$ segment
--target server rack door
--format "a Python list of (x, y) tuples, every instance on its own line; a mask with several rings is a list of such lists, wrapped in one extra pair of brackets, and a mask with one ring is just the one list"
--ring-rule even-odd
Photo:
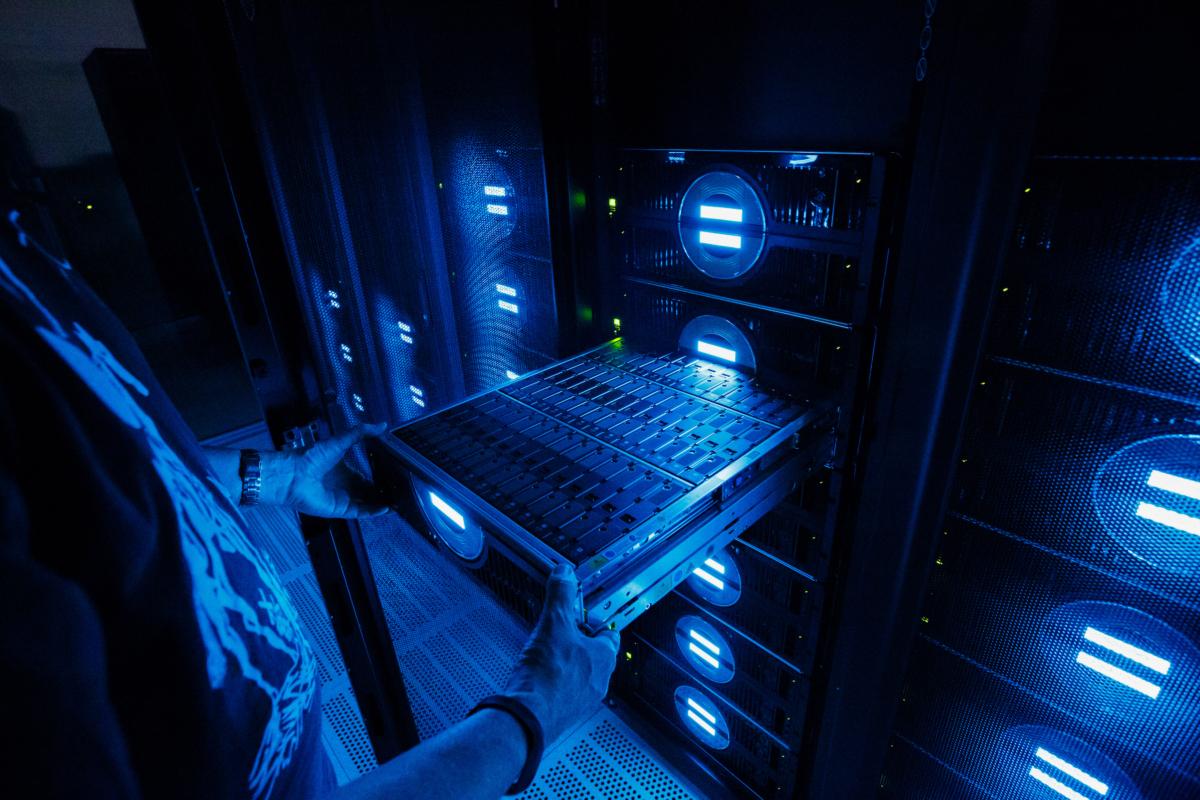
[[(1156, 131), (1128, 121), (1131, 109), (1170, 102), (1177, 85), (1170, 42), (1195, 22), (1157, 9), (1134, 17), (1066, 3), (1047, 102), (1039, 124), (1037, 152), (1018, 191), (1019, 211), (999, 282), (950, 497), (941, 525), (881, 788), (882, 797), (1179, 798), (1200, 796), (1197, 573), (1200, 479), (1195, 412), (1200, 396), (1196, 367), (1197, 245), (1200, 205), (1194, 121), (1172, 120)], [(1136, 55), (1134, 70), (1099, 85), (1115, 44)]]

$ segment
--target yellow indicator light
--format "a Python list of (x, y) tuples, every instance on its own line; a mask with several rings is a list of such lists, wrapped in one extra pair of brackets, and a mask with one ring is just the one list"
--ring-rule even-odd
[(929, 623), (929, 617), (927, 616), (923, 616), (920, 618), (922, 623), (927, 624)]
[(1001, 292), (1003, 293), (1007, 293), (1009, 290), (1009, 288), (1007, 287), (1002, 287)]
[(624, 655), (625, 655), (625, 660), (628, 662), (633, 660), (633, 655), (630, 651), (626, 651)]
[(1031, 187), (1027, 187), (1024, 189), (1024, 193), (1030, 193), (1031, 191)]
[(609, 197), (608, 200), (608, 205), (610, 209), (615, 210), (617, 206), (617, 199), (614, 197)]

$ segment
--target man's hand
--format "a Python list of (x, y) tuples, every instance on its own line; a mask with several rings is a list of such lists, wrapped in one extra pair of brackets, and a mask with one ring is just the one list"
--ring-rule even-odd
[(503, 693), (526, 703), (542, 724), (547, 749), (560, 737), (591, 714), (607, 692), (608, 682), (615, 667), (620, 637), (615, 631), (603, 631), (593, 638), (585, 634), (578, 626), (579, 610), (578, 582), (573, 569), (569, 565), (559, 564), (548, 581), (546, 601), (537, 624), (520, 657)]
[(373, 486), (361, 475), (344, 462), (347, 452), (368, 436), (378, 436), (386, 431), (386, 423), (361, 427), (327, 440), (318, 441), (306, 450), (263, 453), (262, 468), (263, 504), (289, 505), (308, 515), (330, 518), (357, 518), (378, 516), (387, 512), (389, 507), (379, 501)]

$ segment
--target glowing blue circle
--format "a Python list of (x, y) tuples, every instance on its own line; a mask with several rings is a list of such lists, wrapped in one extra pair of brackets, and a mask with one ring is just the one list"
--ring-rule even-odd
[(1064, 702), (1071, 707), (1081, 707), (1087, 716), (1102, 726), (1129, 726), (1139, 732), (1137, 737), (1149, 743), (1164, 756), (1193, 760), (1195, 720), (1200, 719), (1200, 653), (1185, 635), (1143, 611), (1118, 603), (1083, 599), (1059, 606), (1048, 615), (1042, 625), (1040, 643), (1046, 671), (1059, 686)]
[(676, 689), (674, 696), (676, 710), (683, 725), (689, 732), (704, 744), (714, 749), (723, 749), (729, 746), (730, 740), (729, 728), (724, 716), (714, 700), (696, 688), (686, 685), (682, 685)]
[(1200, 436), (1176, 434), (1153, 437), (1127, 445), (1108, 458), (1100, 468), (1093, 482), (1093, 504), (1104, 530), (1132, 556), (1159, 569), (1178, 575), (1200, 576)]
[[(1006, 729), (996, 740), (989, 757), (976, 762), (980, 782), (996, 796), (1012, 800), (1047, 800), (1065, 795), (1048, 787), (1045, 778), (1083, 792), (1075, 792), (1090, 798), (1100, 797), (1141, 800), (1142, 795), (1130, 777), (1107, 755), (1087, 742), (1057, 729), (1039, 725), (1021, 725)], [(1103, 793), (1096, 789), (1097, 784), (1106, 787)], [(970, 733), (976, 736), (980, 733), (976, 730)]]
[(698, 564), (686, 580), (686, 585), (700, 598), (716, 606), (723, 607), (733, 606), (740, 598), (742, 587), (741, 577), (736, 562), (726, 549)]
[(676, 642), (683, 657), (695, 670), (700, 676), (717, 683), (725, 683), (732, 679), (736, 666), (732, 648), (726, 638), (711, 624), (695, 615), (685, 615), (676, 623), (675, 630)]
[(1170, 337), (1193, 362), (1200, 363), (1200, 237), (1196, 237), (1180, 254), (1166, 275), (1160, 290), (1160, 308), (1164, 325)]
[(729, 281), (741, 278), (758, 263), (766, 245), (766, 211), (757, 191), (747, 178), (728, 167), (706, 173), (695, 180), (684, 193), (680, 201), (677, 227), (682, 247), (691, 262), (704, 276), (717, 281)]
[(456, 555), (466, 561), (476, 565), (482, 562), (485, 546), (485, 538), (482, 528), (459, 506), (445, 493), (413, 475), (412, 480), (418, 502), (427, 523), (437, 539)]

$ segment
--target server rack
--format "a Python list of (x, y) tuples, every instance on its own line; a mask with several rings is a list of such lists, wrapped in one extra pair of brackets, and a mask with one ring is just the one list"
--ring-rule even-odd
[[(185, 17), (205, 42), (226, 42), (203, 53), (214, 73), (248, 99), (243, 114), (219, 119), (217, 148), (236, 155), (232, 195), (245, 197), (253, 179), (270, 194), (277, 226), (260, 219), (246, 245), (251, 253), (284, 252), (254, 265), (277, 290), (264, 299), (263, 316), (280, 326), (281, 350), (300, 342), (290, 397), (278, 390), (273, 428), (279, 441), (294, 423), (319, 415), (338, 427), (384, 415), (398, 424), (541, 367), (614, 333), (661, 353), (714, 335), (752, 345), (761, 381), (777, 390), (828, 393), (840, 412), (835, 452), (786, 501), (686, 579), (628, 629), (614, 695), (617, 706), (669, 733), (662, 750), (717, 777), (725, 792), (753, 796), (862, 796), (879, 781), (877, 769), (891, 700), (885, 673), (902, 662), (907, 606), (920, 582), (906, 562), (923, 549), (921, 515), (936, 512), (937, 472), (956, 439), (954, 418), (971, 353), (942, 354), (937, 338), (969, 343), (993, 254), (975, 252), (1004, 238), (1036, 97), (1049, 10), (985, 6), (937, 11), (947, 31), (941, 52), (926, 37), (936, 10), (823, 8), (793, 17), (759, 6), (760, 36), (798, 44), (790, 79), (743, 84), (694, 43), (728, 24), (718, 8), (564, 9), (472, 5), (453, 15), (427, 10), (410, 26), (376, 8), (283, 12), (275, 3), (230, 3), (218, 14), (200, 2), (177, 13), (142, 9), (143, 23)], [(408, 743), (395, 724), (398, 678), (377, 667), (391, 657), (369, 558), (352, 529), (310, 537), (327, 543), (330, 559), (359, 567), (321, 584), (331, 609), (380, 759)], [(700, 188), (762, 210), (762, 225), (705, 227), (689, 192), (710, 175), (734, 175), (742, 182)], [(516, 565), (493, 558), (475, 574), (520, 615), (537, 611), (541, 581)], [(685, 235), (706, 231), (764, 249), (746, 272), (689, 251)], [(886, 511), (905, 521), (890, 538), (879, 506), (903, 486), (887, 470), (917, 459), (934, 477)], [(704, 100), (747, 96), (752, 113), (709, 118)], [(689, 656), (692, 632), (720, 645), (716, 664)], [(718, 316), (728, 325), (683, 334), (689, 321)], [(557, 68), (582, 80), (586, 94), (548, 76)], [(929, 384), (897, 386), (897, 375), (915, 368)], [(644, 68), (655, 67), (675, 88), (663, 94)], [(584, 111), (563, 121), (551, 99)], [(437, 60), (453, 36), (459, 61)], [(547, 33), (563, 34), (577, 49), (547, 43)], [(345, 627), (355, 617), (374, 622), (372, 631)], [(904, 447), (933, 432), (937, 446)], [(708, 715), (688, 717), (689, 699)], [(953, 128), (969, 146), (948, 144)], [(730, 602), (735, 565), (740, 595)], [(926, 72), (939, 53), (947, 67)], [(897, 267), (890, 247), (905, 244)], [(769, 612), (784, 624), (762, 625)]]

